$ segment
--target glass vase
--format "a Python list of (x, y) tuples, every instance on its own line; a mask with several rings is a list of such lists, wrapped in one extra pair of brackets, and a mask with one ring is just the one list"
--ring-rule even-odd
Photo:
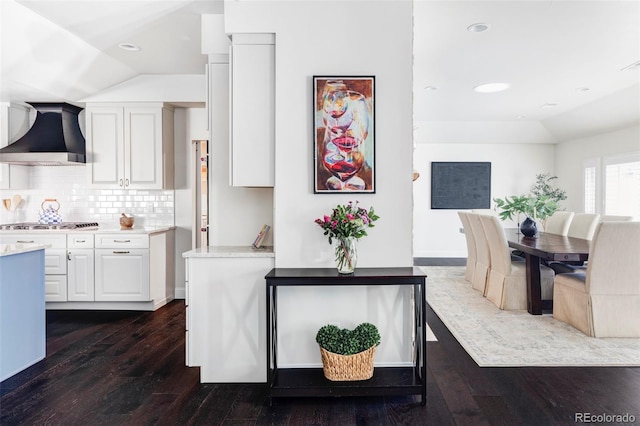
[(335, 248), (335, 260), (337, 269), (340, 274), (350, 274), (354, 272), (357, 262), (357, 247), (356, 243), (357, 239), (352, 237), (345, 238), (336, 238), (334, 242)]

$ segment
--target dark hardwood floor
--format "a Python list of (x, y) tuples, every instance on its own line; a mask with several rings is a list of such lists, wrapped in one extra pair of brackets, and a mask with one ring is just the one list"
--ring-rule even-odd
[(270, 408), (266, 403), (265, 384), (199, 384), (199, 369), (185, 367), (184, 331), (185, 309), (183, 301), (175, 301), (154, 312), (47, 311), (47, 359), (0, 384), (0, 425), (217, 425), (436, 425), (463, 424), (528, 425), (575, 424), (575, 413), (619, 415), (630, 414), (640, 423), (640, 368), (479, 368), (430, 309), (428, 313), (428, 323), (440, 341), (428, 343), (428, 393), (426, 406), (421, 406), (416, 397), (305, 398), (277, 399)]

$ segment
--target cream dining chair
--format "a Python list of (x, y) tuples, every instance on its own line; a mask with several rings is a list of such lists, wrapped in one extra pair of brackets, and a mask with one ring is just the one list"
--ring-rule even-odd
[(633, 221), (633, 217), (631, 216), (611, 215), (602, 215), (600, 219), (601, 222), (622, 221)]
[(555, 275), (553, 318), (568, 323), (589, 336), (598, 337), (640, 337), (640, 222), (628, 222), (615, 221), (600, 223), (595, 232), (590, 250), (586, 273), (582, 272)]
[(544, 232), (556, 234), (561, 235), (567, 235), (572, 219), (574, 216), (574, 212), (560, 211), (556, 211), (550, 216), (545, 220), (544, 227)]
[[(576, 213), (573, 217), (567, 235), (569, 237), (579, 238), (588, 240), (592, 240), (596, 228), (600, 220), (600, 214)], [(556, 261), (547, 263), (557, 274), (562, 273), (569, 273), (576, 272), (584, 268), (584, 262), (564, 262)]]
[(476, 246), (476, 262), (472, 282), (472, 288), (479, 291), (485, 296), (488, 273), (490, 266), (490, 257), (488, 244), (483, 227), (480, 220), (481, 214), (475, 213), (468, 213), (469, 222), (473, 233)]
[(476, 244), (472, 229), (470, 223), (469, 224), (468, 212), (464, 211), (457, 211), (463, 226), (466, 241), (467, 249), (467, 255), (465, 275), (465, 280), (471, 283), (473, 280), (473, 276), (475, 268), (476, 262)]
[[(517, 261), (512, 260), (504, 229), (497, 217), (484, 215), (479, 218), (486, 233), (490, 254), (490, 266), (487, 285), (486, 297), (498, 307), (505, 310), (527, 310), (526, 269), (526, 262), (521, 260)], [(553, 295), (554, 272), (548, 267), (541, 265), (541, 296), (543, 300), (551, 299)]]
[(577, 213), (573, 216), (566, 236), (590, 240), (592, 239), (596, 228), (600, 220), (600, 214)]

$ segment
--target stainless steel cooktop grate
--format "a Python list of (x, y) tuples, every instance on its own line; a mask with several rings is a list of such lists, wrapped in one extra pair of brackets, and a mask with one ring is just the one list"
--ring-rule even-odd
[(99, 228), (99, 224), (96, 222), (65, 222), (54, 224), (41, 224), (37, 222), (21, 222), (23, 223), (0, 224), (0, 231), (5, 230), (95, 230)]

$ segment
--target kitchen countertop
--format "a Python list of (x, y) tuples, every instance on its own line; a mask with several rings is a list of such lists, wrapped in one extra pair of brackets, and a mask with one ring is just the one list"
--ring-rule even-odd
[(100, 226), (99, 229), (62, 229), (58, 230), (54, 229), (40, 230), (4, 230), (0, 231), (0, 235), (11, 234), (57, 234), (80, 233), (91, 233), (95, 234), (102, 233), (116, 233), (147, 234), (151, 234), (164, 232), (175, 229), (175, 226), (142, 227), (138, 227), (134, 226), (133, 228), (124, 230), (118, 227), (104, 227)]
[(249, 258), (266, 257), (275, 257), (274, 251), (272, 246), (265, 246), (264, 248), (256, 249), (251, 246), (208, 246), (189, 251), (182, 253), (183, 258), (238, 258), (245, 257)]
[[(173, 226), (169, 226), (147, 227), (136, 227), (134, 224), (134, 227), (130, 229), (122, 229), (118, 227), (101, 227), (97, 230), (89, 231), (86, 232), (100, 233), (126, 233), (149, 234), (165, 232), (173, 230), (177, 227)], [(74, 231), (72, 230), (68, 232), (84, 232), (86, 231)]]
[(17, 243), (15, 244), (0, 244), (0, 257), (5, 256), (18, 254), (33, 251), (44, 249), (51, 246), (47, 244), (33, 244)]

